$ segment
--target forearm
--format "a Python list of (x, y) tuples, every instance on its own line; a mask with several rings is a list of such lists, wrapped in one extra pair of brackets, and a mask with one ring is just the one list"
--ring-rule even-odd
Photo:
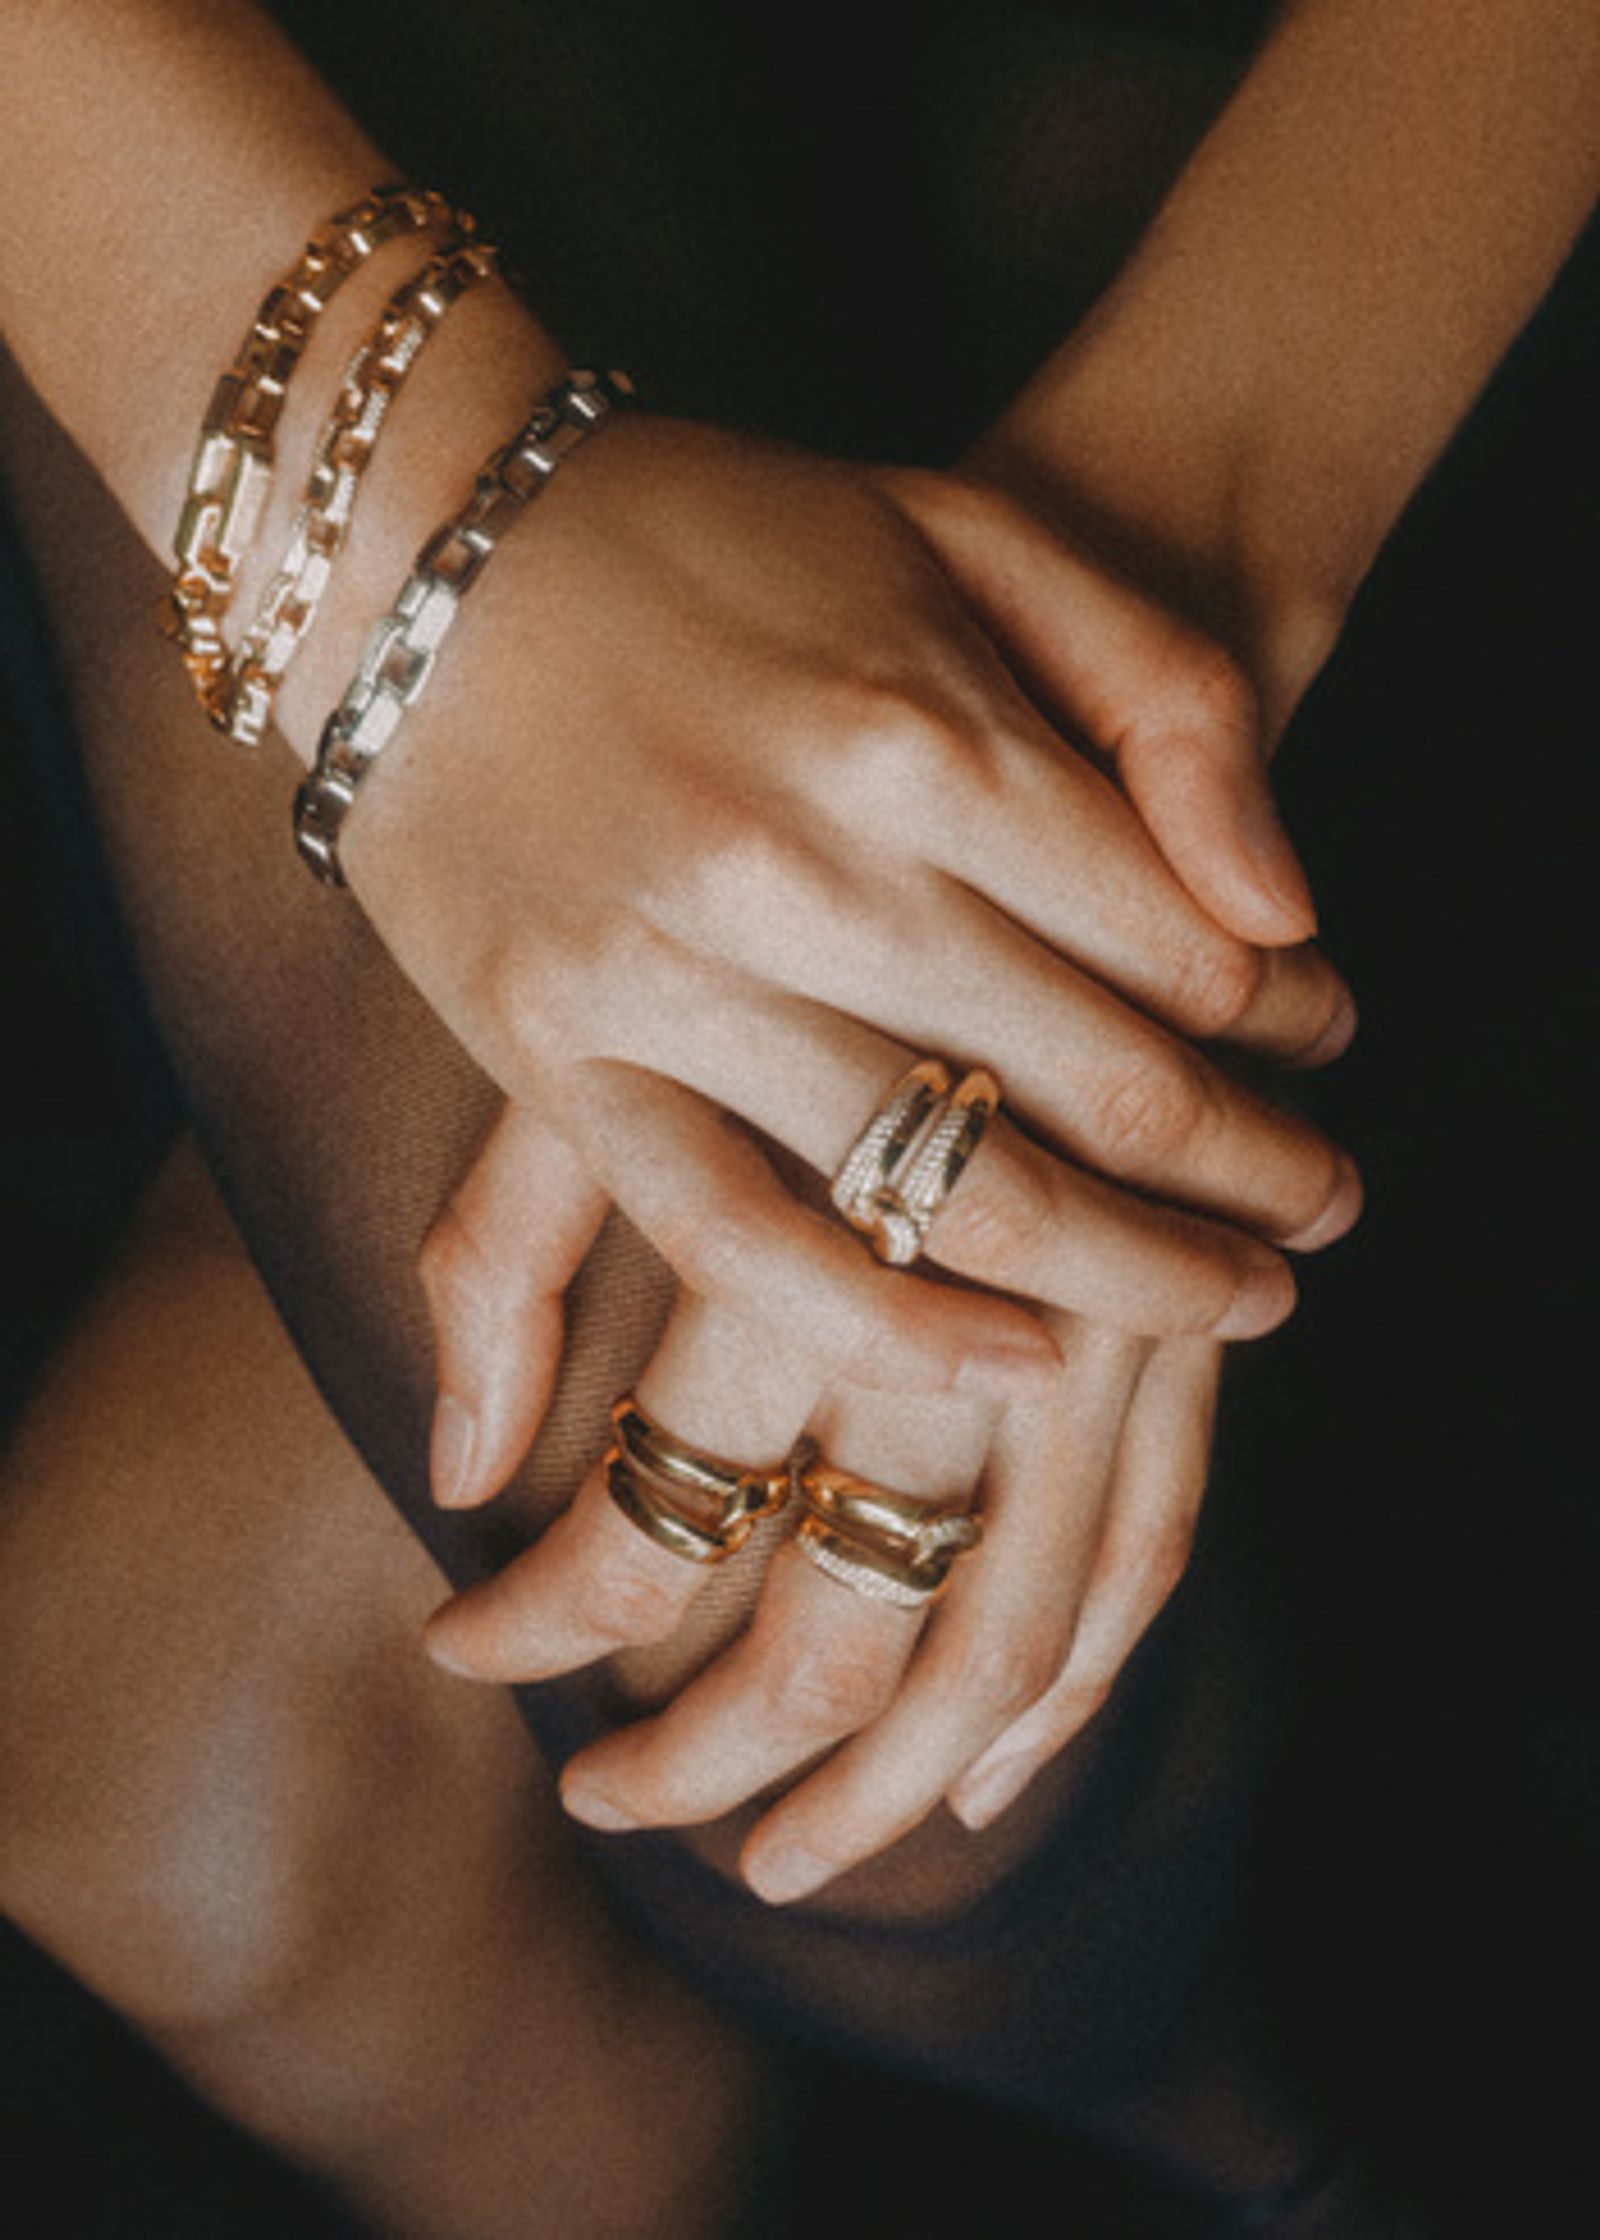
[(1320, 636), (1335, 626), (1378, 546), (1553, 276), (1591, 207), (1600, 177), (1600, 14), (1580, 0), (1508, 0), (1466, 9), (1449, 0), (1305, 0), (1290, 9), (1109, 296), (1017, 400), (989, 452), (1059, 480), (1118, 552), (1155, 572), (1260, 660), (1273, 658), (1264, 641)]
[[(37, 0), (9, 11), (0, 95), (0, 188), (8, 214), (8, 245), (0, 270), (0, 324), (19, 363), (153, 549), (167, 553), (200, 420), (215, 379), (231, 361), (256, 304), (316, 225), (392, 172), (379, 150), (273, 26), (243, 0)], [(498, 284), (466, 300), (417, 367), (417, 405), (399, 414), (376, 459), (324, 624), (288, 682), (281, 703), (286, 728), (303, 751), (353, 657), (362, 620), (386, 605), (416, 544), (459, 500), (481, 455), (512, 432), (532, 393), (560, 368), (556, 346)], [(285, 462), (306, 462), (343, 358), (367, 330), (385, 293), (419, 261), (415, 245), (381, 249), (326, 312), (288, 397), (277, 444)], [(301, 477), (285, 468), (259, 542), (264, 554), (279, 550)]]

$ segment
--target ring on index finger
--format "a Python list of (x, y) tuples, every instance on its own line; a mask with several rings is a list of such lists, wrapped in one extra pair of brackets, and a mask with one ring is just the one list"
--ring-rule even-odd
[(606, 1484), (612, 1499), (629, 1521), (667, 1551), (699, 1564), (719, 1563), (743, 1548), (760, 1520), (781, 1510), (791, 1493), (790, 1471), (784, 1463), (755, 1469), (695, 1449), (653, 1421), (630, 1393), (612, 1407), (614, 1443), (605, 1457)]
[(796, 1536), (799, 1549), (824, 1573), (862, 1595), (908, 1608), (922, 1607), (943, 1593), (956, 1558), (980, 1544), (983, 1523), (973, 1514), (920, 1502), (824, 1463), (813, 1440), (801, 1440), (789, 1458), (792, 1484), (806, 1511)]
[(853, 1227), (869, 1236), (876, 1256), (891, 1266), (908, 1267), (920, 1256), (934, 1218), (960, 1180), (1001, 1100), (998, 1078), (986, 1068), (971, 1069), (953, 1086), (949, 1070), (938, 1059), (923, 1059), (903, 1075), (847, 1153), (830, 1186), (833, 1205)]

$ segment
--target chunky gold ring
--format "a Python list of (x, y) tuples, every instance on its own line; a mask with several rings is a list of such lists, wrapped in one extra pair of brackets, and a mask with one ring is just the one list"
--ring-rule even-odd
[(815, 1443), (804, 1439), (790, 1457), (790, 1478), (807, 1511), (795, 1539), (802, 1552), (828, 1575), (863, 1595), (912, 1609), (927, 1605), (944, 1591), (956, 1558), (976, 1547), (982, 1539), (982, 1520), (968, 1512), (931, 1506), (821, 1462)]
[(832, 1184), (832, 1203), (855, 1228), (869, 1236), (876, 1255), (891, 1266), (908, 1267), (920, 1256), (934, 1218), (961, 1178), (1001, 1100), (999, 1079), (987, 1068), (970, 1069), (952, 1089), (949, 1071), (937, 1059), (920, 1061), (900, 1080), (846, 1155)]
[(704, 1564), (719, 1563), (742, 1548), (761, 1519), (778, 1511), (790, 1497), (791, 1481), (787, 1464), (756, 1470), (699, 1451), (653, 1422), (632, 1395), (625, 1395), (612, 1408), (614, 1443), (604, 1459), (607, 1490), (623, 1514), (656, 1544), (685, 1559)]

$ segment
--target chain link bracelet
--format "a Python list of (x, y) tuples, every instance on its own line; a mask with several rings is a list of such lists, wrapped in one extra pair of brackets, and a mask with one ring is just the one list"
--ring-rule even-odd
[(333, 410), (319, 437), (304, 498), (293, 522), (285, 555), (229, 665), (221, 675), (211, 710), (213, 721), (239, 743), (253, 746), (262, 736), (283, 677), (313, 623), (350, 526), (361, 481), (384, 421), (424, 345), (462, 294), (497, 271), (497, 251), (465, 237), (468, 228), (454, 232), (425, 268), (393, 293), (374, 330), (347, 366)]
[(340, 833), (361, 782), (425, 687), (461, 605), (506, 531), (574, 449), (634, 396), (633, 384), (623, 372), (572, 371), (550, 391), (515, 438), (487, 461), (464, 508), (429, 539), (418, 555), (394, 605), (371, 630), (353, 680), (323, 729), (312, 769), (295, 793), (294, 836), (302, 858), (321, 881), (345, 885), (338, 849)]
[(221, 625), (233, 596), (239, 565), (250, 544), (273, 480), (275, 434), (288, 384), (321, 314), (344, 281), (385, 242), (450, 220), (449, 206), (434, 192), (387, 185), (375, 189), (314, 233), (295, 265), (265, 296), (234, 361), (217, 383), (205, 414), (175, 537), (176, 575), (162, 607), (162, 627), (177, 645), (208, 715), (225, 687), (228, 656)]

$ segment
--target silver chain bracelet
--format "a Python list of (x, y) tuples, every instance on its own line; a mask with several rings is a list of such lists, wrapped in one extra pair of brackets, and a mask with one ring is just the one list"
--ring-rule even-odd
[(419, 553), (395, 604), (372, 629), (351, 683), (321, 732), (313, 767), (295, 795), (294, 826), (298, 853), (320, 880), (333, 885), (346, 885), (338, 851), (339, 836), (361, 782), (423, 692), (461, 604), (508, 528), (578, 444), (634, 397), (633, 384), (623, 372), (573, 371), (550, 391), (515, 438), (496, 452), (480, 471), (472, 495), (459, 513), (432, 536)]

